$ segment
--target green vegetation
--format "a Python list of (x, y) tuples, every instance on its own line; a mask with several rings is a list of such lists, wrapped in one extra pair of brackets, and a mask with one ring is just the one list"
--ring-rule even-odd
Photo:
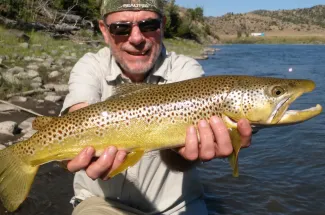
[(315, 36), (270, 36), (266, 37), (241, 37), (233, 38), (235, 37), (222, 38), (222, 43), (229, 44), (325, 44), (325, 37)]
[(177, 54), (181, 54), (193, 57), (197, 57), (202, 55), (204, 47), (202, 45), (190, 40), (187, 40), (179, 38), (174, 38), (176, 39), (165, 39), (164, 42), (165, 45), (167, 50), (176, 52)]
[(76, 57), (80, 57), (90, 48), (88, 47), (71, 41), (65, 40), (56, 40), (52, 38), (48, 35), (44, 33), (31, 31), (26, 33), (30, 38), (29, 44), (29, 48), (21, 48), (18, 44), (22, 42), (18, 37), (14, 36), (14, 30), (9, 30), (4, 28), (0, 26), (0, 43), (1, 55), (9, 56), (11, 58), (19, 57), (22, 58), (27, 56), (40, 57), (45, 54), (51, 55), (55, 59), (59, 57), (64, 54), (67, 54), (67, 49), (69, 53), (75, 52), (78, 56)]
[(325, 28), (325, 21), (324, 17), (325, 13), (325, 6), (320, 5), (309, 8), (298, 9), (292, 10), (283, 10), (271, 11), (261, 10), (253, 11), (252, 13), (263, 16), (271, 17), (284, 22), (290, 22), (296, 24), (311, 24), (320, 26), (324, 28)]

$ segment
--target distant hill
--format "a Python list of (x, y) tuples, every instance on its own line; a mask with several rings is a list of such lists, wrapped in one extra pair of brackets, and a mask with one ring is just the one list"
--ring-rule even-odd
[(240, 14), (228, 13), (226, 15), (219, 17), (206, 17), (205, 20), (209, 25), (211, 30), (220, 36), (229, 35), (248, 35), (253, 32), (265, 32), (272, 35), (297, 34), (320, 34), (325, 36), (325, 5), (318, 5), (313, 7), (300, 9), (271, 11), (265, 10), (258, 10), (247, 13)]

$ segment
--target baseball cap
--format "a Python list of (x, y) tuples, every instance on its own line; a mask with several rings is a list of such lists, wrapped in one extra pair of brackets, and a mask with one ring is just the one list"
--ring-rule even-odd
[(101, 15), (103, 16), (110, 13), (122, 11), (137, 11), (142, 10), (153, 11), (161, 15), (163, 15), (163, 11), (164, 1), (162, 0), (102, 0), (102, 2), (100, 10)]

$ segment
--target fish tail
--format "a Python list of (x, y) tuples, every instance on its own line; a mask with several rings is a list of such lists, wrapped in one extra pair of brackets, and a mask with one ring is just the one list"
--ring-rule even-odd
[(14, 151), (15, 146), (12, 146), (0, 151), (0, 199), (6, 209), (11, 212), (15, 211), (25, 199), (27, 197), (30, 190), (39, 166), (32, 166), (27, 163), (19, 156)]

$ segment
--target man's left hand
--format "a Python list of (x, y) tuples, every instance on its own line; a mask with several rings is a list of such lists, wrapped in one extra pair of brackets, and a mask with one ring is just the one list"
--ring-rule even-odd
[[(178, 149), (179, 154), (189, 161), (201, 160), (202, 161), (207, 161), (211, 160), (215, 158), (223, 158), (228, 156), (232, 153), (233, 149), (230, 136), (227, 127), (220, 117), (212, 116), (208, 122), (205, 120), (201, 120), (198, 124), (198, 133), (194, 126), (190, 126), (187, 130), (185, 146)], [(251, 142), (252, 130), (248, 120), (244, 119), (240, 119), (237, 124), (239, 133), (241, 137), (241, 146), (244, 148), (249, 146)]]

